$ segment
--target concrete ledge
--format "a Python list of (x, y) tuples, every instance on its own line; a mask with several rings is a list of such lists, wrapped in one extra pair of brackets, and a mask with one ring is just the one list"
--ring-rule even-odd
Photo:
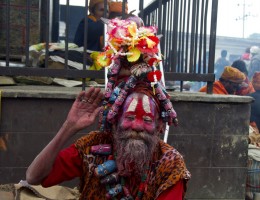
[[(81, 87), (75, 87), (71, 88), (55, 86), (38, 86), (27, 85), (23, 86), (0, 86), (0, 91), (2, 91), (2, 97), (15, 98), (44, 98), (65, 99), (74, 99), (79, 92), (81, 91)], [(226, 95), (221, 95), (209, 94), (197, 92), (169, 92), (172, 101), (181, 101), (204, 102), (214, 102), (219, 103), (223, 102), (228, 103), (251, 103), (254, 98), (246, 96)]]

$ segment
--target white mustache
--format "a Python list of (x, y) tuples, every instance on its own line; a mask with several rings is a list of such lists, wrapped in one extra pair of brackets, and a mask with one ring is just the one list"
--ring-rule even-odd
[(120, 139), (131, 139), (142, 140), (146, 140), (148, 134), (148, 138), (149, 137), (148, 133), (144, 132), (128, 131), (126, 131), (121, 134), (119, 136)]

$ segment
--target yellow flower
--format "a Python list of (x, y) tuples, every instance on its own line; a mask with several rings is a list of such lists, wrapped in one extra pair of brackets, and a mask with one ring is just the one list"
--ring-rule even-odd
[(129, 32), (129, 33), (132, 37), (132, 39), (131, 43), (132, 47), (134, 47), (136, 35), (137, 35), (137, 27), (136, 23), (132, 23), (127, 27)]
[(127, 27), (129, 32), (132, 37), (135, 37), (137, 33), (137, 27), (136, 23), (132, 23)]
[(133, 62), (137, 61), (140, 57), (141, 53), (139, 49), (137, 48), (132, 48), (127, 52), (131, 53), (131, 55), (127, 55), (127, 59), (129, 62)]
[(110, 65), (111, 64), (111, 60), (109, 56), (107, 56), (109, 55), (105, 53), (107, 52), (104, 52), (100, 53), (97, 57), (97, 62), (99, 66), (106, 67)]

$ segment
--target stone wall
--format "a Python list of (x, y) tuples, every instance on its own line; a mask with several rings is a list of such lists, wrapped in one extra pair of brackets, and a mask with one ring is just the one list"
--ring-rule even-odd
[[(247, 170), (246, 166), (247, 160), (247, 139), (251, 98), (247, 97), (212, 95), (208, 95), (199, 93), (180, 93), (174, 92), (169, 95), (171, 95), (180, 123), (178, 127), (171, 127), (169, 133), (168, 143), (177, 148), (183, 155), (188, 167), (192, 174), (192, 178), (188, 184), (187, 199), (213, 199), (217, 200), (222, 199), (244, 200), (246, 174)], [(2, 108), (0, 130), (0, 184), (7, 183), (16, 183), (25, 178), (25, 173), (26, 169), (33, 159), (40, 151), (51, 139), (55, 135), (65, 118), (76, 94), (80, 91), (80, 87), (71, 89), (59, 87), (31, 87), (27, 86), (21, 87), (15, 87), (0, 87), (2, 94)], [(64, 184), (74, 186), (79, 181), (75, 180)], [(97, 123), (85, 131), (87, 132), (96, 128)], [(82, 132), (73, 139), (85, 133)], [(3, 141), (5, 146), (1, 145)]]

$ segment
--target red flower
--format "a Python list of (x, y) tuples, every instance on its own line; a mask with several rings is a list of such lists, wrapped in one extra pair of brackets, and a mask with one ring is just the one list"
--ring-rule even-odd
[(159, 38), (156, 36), (147, 36), (148, 38), (152, 40), (152, 41), (156, 43), (157, 46), (159, 43)]
[(139, 40), (136, 46), (142, 53), (158, 53), (158, 48), (157, 48), (159, 41), (158, 37), (154, 36), (147, 36), (147, 38), (143, 38)]
[(159, 60), (155, 58), (150, 58), (148, 61), (148, 65), (153, 66), (154, 62), (159, 62)]
[(155, 70), (157, 71), (152, 71), (147, 74), (147, 79), (151, 82), (155, 82), (155, 76), (158, 82), (159, 81), (161, 80), (162, 74), (160, 70)]
[(147, 48), (147, 43), (145, 39), (144, 38), (140, 40), (139, 40), (137, 45), (135, 46), (138, 48)]

